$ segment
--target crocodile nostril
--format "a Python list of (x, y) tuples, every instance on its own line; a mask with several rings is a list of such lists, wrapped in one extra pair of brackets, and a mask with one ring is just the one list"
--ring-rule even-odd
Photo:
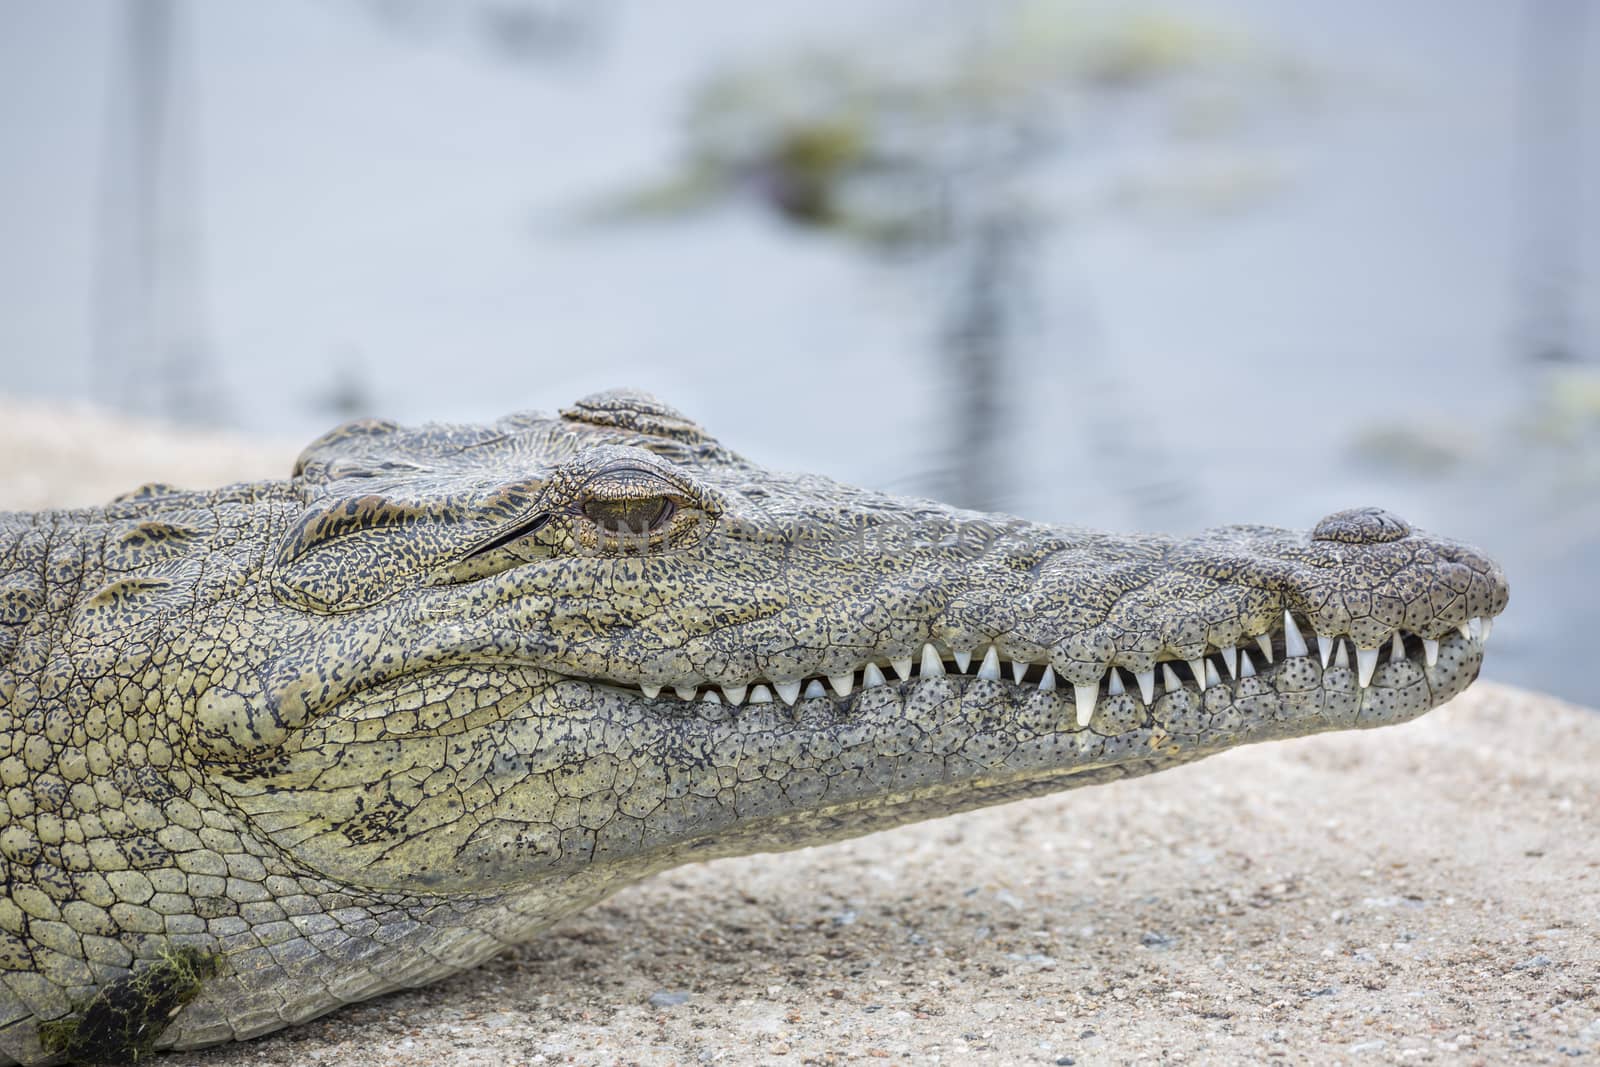
[(1370, 544), (1391, 542), (1410, 535), (1412, 531), (1408, 523), (1395, 514), (1378, 507), (1364, 507), (1341, 511), (1325, 517), (1312, 531), (1312, 540), (1331, 541), (1354, 544)]

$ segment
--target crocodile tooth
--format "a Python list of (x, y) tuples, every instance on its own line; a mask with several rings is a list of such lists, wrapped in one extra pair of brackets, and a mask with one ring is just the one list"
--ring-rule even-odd
[(958, 673), (964, 674), (968, 672), (970, 666), (972, 654), (970, 650), (964, 651), (953, 651), (952, 656), (958, 668)]
[(1493, 617), (1485, 616), (1482, 620), (1481, 626), (1480, 641), (1486, 643), (1490, 636), (1493, 626)]
[(1187, 663), (1193, 675), (1199, 689), (1203, 691), (1207, 687), (1208, 683), (1206, 677), (1205, 667), (1202, 661), (1204, 657), (1200, 658), (1188, 660)]
[(788, 705), (793, 706), (799, 697), (801, 686), (800, 681), (786, 682), (773, 681), (773, 686), (779, 697)]
[(1206, 681), (1206, 686), (1222, 686), (1222, 679), (1213, 661), (1209, 657), (1205, 659), (1204, 665)]
[(662, 685), (656, 685), (640, 683), (641, 692), (649, 699), (653, 699), (657, 698), (662, 689)]
[(1052, 666), (1047, 664), (1044, 669), (1044, 671), (1038, 686), (1039, 691), (1053, 691), (1056, 687), (1056, 680)]
[(1107, 687), (1108, 695), (1119, 695), (1125, 692), (1124, 685), (1121, 679), (1120, 673), (1116, 667), (1111, 667), (1107, 673)]
[(920, 665), (920, 674), (923, 679), (944, 676), (946, 673), (942, 661), (935, 648), (930, 642), (923, 646)]
[(691, 684), (689, 685), (674, 685), (673, 691), (679, 699), (686, 701), (691, 701), (695, 699), (695, 695), (697, 690), (697, 686)]
[(1169, 663), (1164, 662), (1161, 665), (1163, 684), (1167, 693), (1176, 693), (1183, 687), (1181, 682)]
[(1030, 664), (1023, 661), (1013, 660), (1011, 664), (1011, 671), (1014, 683), (1020, 684), (1029, 668)]
[(1148, 706), (1154, 702), (1154, 681), (1155, 673), (1153, 668), (1146, 671), (1136, 673), (1136, 678), (1144, 704)]
[(749, 700), (750, 705), (772, 703), (774, 698), (771, 690), (764, 684), (756, 684), (750, 689)]
[(868, 688), (885, 685), (887, 681), (880, 668), (874, 663), (869, 662), (863, 669), (863, 687)]
[(1001, 669), (998, 654), (995, 647), (991, 644), (983, 659), (977, 673), (977, 678), (998, 681), (1001, 677)]
[(1229, 646), (1219, 649), (1219, 655), (1228, 676), (1235, 679), (1238, 675), (1238, 659), (1239, 651), (1237, 646)]
[(907, 680), (911, 677), (912, 665), (913, 662), (911, 657), (907, 657), (900, 659), (895, 659), (891, 661), (891, 668), (900, 680)]
[(1439, 649), (1439, 641), (1434, 639), (1429, 639), (1423, 638), (1422, 640), (1425, 656), (1425, 662), (1428, 667), (1432, 667), (1437, 664)]
[(1336, 638), (1335, 645), (1334, 666), (1343, 669), (1349, 669), (1350, 663), (1348, 648), (1350, 643)]
[(1457, 625), (1457, 629), (1462, 638), (1470, 641), (1472, 636), (1471, 631), (1467, 622), (1463, 622)]
[(737, 706), (743, 703), (747, 693), (748, 687), (744, 685), (738, 686), (724, 686), (723, 691), (727, 703)]
[(1392, 638), (1391, 647), (1391, 653), (1390, 662), (1396, 662), (1405, 657), (1403, 640), (1399, 631), (1396, 631)]
[(1361, 688), (1367, 688), (1372, 680), (1377, 664), (1379, 650), (1357, 648), (1356, 657), (1358, 672), (1358, 683)]
[(722, 701), (721, 697), (715, 689), (708, 688), (705, 693), (701, 696), (701, 702), (720, 705)]
[(1291, 613), (1285, 610), (1284, 614), (1285, 632), (1286, 657), (1303, 657), (1308, 655), (1308, 648), (1300, 631)]
[(812, 679), (805, 686), (803, 693), (804, 698), (809, 699), (821, 698), (826, 696), (826, 690), (819, 679)]
[(1247, 650), (1241, 648), (1240, 653), (1239, 668), (1239, 676), (1242, 679), (1256, 676), (1256, 671), (1253, 665), (1253, 659)]
[(1255, 639), (1265, 659), (1266, 663), (1270, 665), (1274, 659), (1274, 655), (1272, 639), (1270, 634), (1260, 634)]
[(1335, 640), (1319, 633), (1317, 639), (1322, 665), (1325, 669), (1329, 667), (1336, 645)]
[(828, 683), (839, 696), (844, 697), (849, 695), (853, 688), (853, 672), (849, 671), (828, 676)]
[(1084, 684), (1074, 684), (1076, 707), (1076, 721), (1079, 728), (1087, 727), (1092, 720), (1098, 693), (1098, 683)]
[(1468, 626), (1471, 636), (1481, 642), (1483, 638), (1483, 619), (1480, 617), (1473, 617), (1468, 621)]

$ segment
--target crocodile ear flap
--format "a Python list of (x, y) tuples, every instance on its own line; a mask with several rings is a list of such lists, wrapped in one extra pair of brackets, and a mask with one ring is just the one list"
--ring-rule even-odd
[(694, 444), (708, 443), (713, 439), (699, 426), (687, 417), (648, 393), (629, 389), (616, 389), (586, 396), (560, 412), (563, 419), (599, 427), (619, 429)]

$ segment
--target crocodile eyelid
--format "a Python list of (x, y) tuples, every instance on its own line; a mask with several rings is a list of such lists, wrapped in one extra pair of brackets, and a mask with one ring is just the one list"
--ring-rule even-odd
[[(698, 496), (693, 487), (670, 471), (631, 461), (611, 465), (596, 471), (582, 482), (577, 493), (581, 497), (589, 495), (596, 489), (614, 488), (628, 491), (623, 496), (669, 495), (692, 501)], [(662, 491), (654, 494), (644, 490), (657, 488)], [(639, 484), (646, 481), (654, 484), (647, 486)]]

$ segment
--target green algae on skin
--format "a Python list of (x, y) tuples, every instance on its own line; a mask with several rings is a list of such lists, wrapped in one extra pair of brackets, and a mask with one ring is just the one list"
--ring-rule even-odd
[(156, 961), (101, 989), (80, 1012), (40, 1024), (40, 1042), (48, 1052), (65, 1055), (70, 1062), (85, 1064), (117, 1064), (140, 1061), (153, 1053), (155, 1044), (180, 1009), (199, 995), (204, 981), (217, 975), (217, 957), (185, 945), (168, 950)]

